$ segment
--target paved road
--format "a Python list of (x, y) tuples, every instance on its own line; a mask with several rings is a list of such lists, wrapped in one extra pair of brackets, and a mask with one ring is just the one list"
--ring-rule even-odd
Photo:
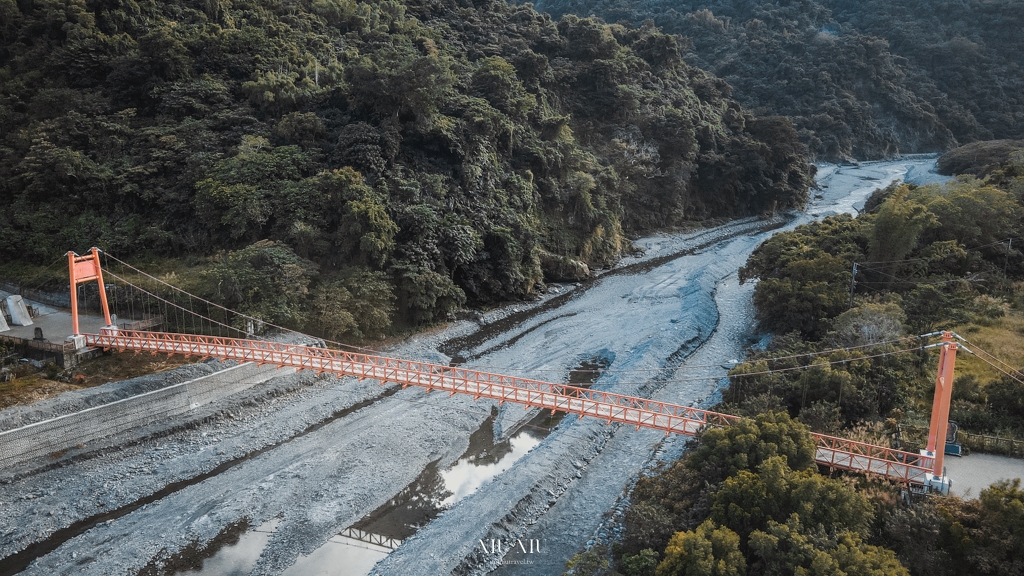
[(1020, 459), (988, 454), (973, 454), (962, 458), (947, 456), (944, 462), (947, 474), (953, 481), (952, 493), (963, 498), (977, 498), (983, 490), (993, 483), (1005, 479), (1024, 478), (1024, 459)]
[[(60, 310), (26, 299), (26, 303), (31, 305), (39, 311), (40, 315), (33, 319), (33, 325), (25, 326), (19, 326), (11, 325), (9, 331), (2, 332), (6, 336), (33, 339), (35, 327), (42, 328), (44, 338), (54, 343), (62, 343), (72, 332), (72, 320), (69, 312)], [(87, 314), (83, 312), (80, 316), (80, 330), (84, 332), (97, 333), (105, 323), (101, 316)], [(0, 290), (0, 299), (7, 297), (10, 293)]]

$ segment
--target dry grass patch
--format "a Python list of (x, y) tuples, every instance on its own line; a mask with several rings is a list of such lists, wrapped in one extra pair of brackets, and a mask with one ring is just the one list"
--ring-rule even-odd
[(75, 376), (74, 381), (84, 387), (92, 387), (107, 383), (165, 371), (187, 364), (199, 362), (199, 357), (186, 358), (180, 355), (167, 356), (162, 354), (154, 355), (146, 353), (139, 354), (129, 353), (108, 352), (98, 358), (83, 363), (72, 370)]
[(46, 379), (42, 372), (22, 377), (17, 377), (13, 380), (0, 384), (0, 409), (5, 409), (14, 406), (28, 404), (44, 399), (54, 397), (64, 392), (83, 388), (78, 385)]
[[(1007, 306), (1003, 317), (986, 321), (984, 325), (973, 323), (956, 326), (952, 330), (968, 340), (967, 348), (975, 352), (978, 357), (971, 354), (961, 353), (957, 355), (956, 375), (973, 375), (982, 383), (1001, 378), (1003, 374), (985, 362), (980, 358), (988, 358), (980, 351), (985, 351), (1008, 364), (1014, 369), (1024, 368), (1024, 313), (1011, 309)], [(1006, 366), (1000, 365), (1006, 370)]]
[(27, 364), (21, 364), (14, 369), (14, 380), (0, 384), (0, 409), (29, 404), (41, 400), (54, 397), (68, 391), (97, 386), (107, 383), (165, 371), (187, 364), (198, 362), (199, 358), (185, 358), (181, 356), (175, 356), (123, 353), (109, 352), (99, 357), (85, 362), (53, 379), (48, 378), (45, 370), (38, 370)]

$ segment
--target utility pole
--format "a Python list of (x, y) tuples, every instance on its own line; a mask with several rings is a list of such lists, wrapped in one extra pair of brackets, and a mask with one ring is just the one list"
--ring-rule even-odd
[(1007, 247), (1004, 258), (1004, 278), (1007, 274), (1008, 260), (1008, 256), (1012, 246), (1012, 238), (1008, 239)]
[(852, 268), (851, 280), (849, 292), (849, 304), (848, 308), (852, 308), (854, 301), (854, 291), (856, 280), (855, 280), (858, 270), (858, 263), (854, 262)]

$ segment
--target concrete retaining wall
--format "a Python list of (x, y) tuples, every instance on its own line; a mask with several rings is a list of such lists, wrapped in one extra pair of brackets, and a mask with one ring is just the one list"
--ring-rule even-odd
[(276, 367), (246, 363), (185, 382), (106, 404), (6, 431), (0, 433), (0, 468), (86, 445), (97, 440), (172, 417), (184, 414), (201, 406), (243, 390), (275, 376)]

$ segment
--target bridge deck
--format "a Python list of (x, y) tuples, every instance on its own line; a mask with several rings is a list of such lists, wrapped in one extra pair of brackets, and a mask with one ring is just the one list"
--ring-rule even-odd
[[(736, 416), (642, 398), (462, 368), (314, 347), (255, 340), (131, 330), (104, 331), (100, 334), (84, 334), (88, 345), (111, 349), (208, 357), (306, 369), (314, 371), (422, 387), (429, 391), (438, 390), (530, 406), (603, 419), (610, 423), (615, 422), (691, 436), (710, 426), (724, 426), (741, 419)], [(933, 459), (892, 449), (813, 433), (817, 444), (816, 459), (818, 463), (831, 469), (839, 469), (878, 475), (910, 484), (926, 484)]]

